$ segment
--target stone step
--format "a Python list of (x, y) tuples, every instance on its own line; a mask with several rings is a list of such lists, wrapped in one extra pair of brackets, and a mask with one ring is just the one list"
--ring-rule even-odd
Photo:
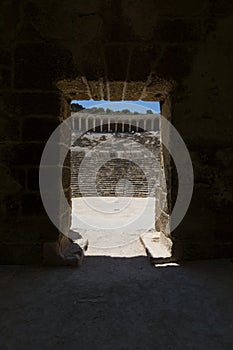
[(140, 239), (145, 248), (147, 253), (150, 257), (152, 262), (155, 263), (164, 263), (171, 262), (172, 258), (171, 253), (167, 247), (162, 243), (161, 236), (160, 232), (154, 231), (150, 232), (147, 232), (143, 234), (140, 235)]

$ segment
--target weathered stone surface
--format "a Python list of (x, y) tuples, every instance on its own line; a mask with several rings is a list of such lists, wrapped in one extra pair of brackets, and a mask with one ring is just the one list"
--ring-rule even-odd
[(36, 216), (45, 214), (45, 210), (39, 193), (38, 194), (34, 193), (30, 193), (22, 195), (22, 215), (25, 216), (31, 216), (35, 215)]
[[(23, 183), (23, 180), (20, 181), (18, 177), (16, 181), (15, 179), (10, 170), (10, 169), (3, 165), (0, 165), (0, 174), (1, 180), (4, 185), (5, 186), (1, 186), (0, 193), (7, 195), (10, 194), (10, 195), (15, 194), (20, 190)], [(20, 177), (22, 180), (22, 175)]]
[(221, 2), (217, 0), (211, 0), (210, 3), (210, 9), (212, 16), (222, 16), (229, 15), (233, 13), (233, 6), (232, 2), (230, 2), (226, 0), (222, 0)]
[(15, 38), (16, 30), (18, 24), (20, 20), (20, 3), (18, 2), (14, 2), (5, 0), (0, 3), (0, 44), (3, 45), (7, 46), (11, 46), (11, 44)]
[(10, 88), (11, 84), (11, 70), (7, 68), (0, 68), (0, 84), (1, 88)]
[(129, 33), (135, 37), (135, 41), (146, 40), (151, 40), (153, 36), (154, 30), (158, 21), (158, 10), (156, 2), (152, 0), (147, 1), (147, 4), (137, 0), (135, 1), (125, 0), (122, 4), (123, 17), (128, 26), (130, 30), (126, 31), (125, 35), (128, 39)]
[(69, 76), (73, 76), (74, 66), (71, 53), (65, 48), (55, 46), (50, 44), (38, 43), (34, 44), (30, 43), (31, 44), (22, 44), (16, 48), (14, 60), (15, 60), (15, 81), (14, 83), (16, 88), (33, 89), (54, 89), (56, 81), (63, 78), (69, 78)]
[(155, 41), (159, 41), (167, 43), (178, 43), (191, 42), (200, 40), (201, 34), (201, 21), (195, 20), (174, 19), (172, 20), (164, 20), (159, 22), (156, 28), (155, 33)]
[(208, 1), (203, 0), (191, 1), (189, 3), (184, 0), (177, 0), (174, 7), (174, 2), (171, 0), (167, 0), (166, 2), (159, 0), (160, 1), (155, 1), (160, 16), (164, 16), (173, 18), (174, 17), (195, 17), (199, 16), (203, 13), (205, 9), (208, 4)]
[[(105, 77), (106, 73), (106, 69), (103, 46), (99, 42), (95, 42), (88, 45), (84, 43), (83, 45), (79, 46), (75, 49), (73, 49), (73, 56), (76, 68), (75, 72), (77, 77), (77, 69), (80, 70), (81, 76), (84, 75), (88, 80), (97, 81), (102, 77)], [(93, 60), (95, 63), (93, 66)]]
[(127, 77), (127, 72), (130, 56), (129, 58), (130, 52), (130, 48), (128, 45), (124, 44), (125, 45), (106, 45), (104, 49), (105, 54), (105, 58), (108, 71), (107, 72), (108, 78), (111, 82), (112, 81), (118, 80), (125, 81)]
[(19, 115), (23, 116), (32, 114), (37, 115), (43, 114), (50, 115), (58, 115), (59, 113), (60, 105), (59, 107), (60, 101), (60, 97), (58, 93), (45, 92), (45, 93), (22, 92), (22, 93), (16, 92), (18, 93), (4, 94), (4, 98), (6, 107), (10, 113)]
[(131, 81), (126, 83), (126, 88), (124, 94), (124, 99), (127, 100), (131, 100), (136, 101), (140, 99), (141, 99), (143, 89), (145, 85), (145, 82), (140, 81), (138, 82)]
[(188, 47), (181, 45), (175, 45), (169, 47), (165, 50), (156, 67), (156, 71), (158, 75), (170, 79), (180, 80), (186, 76), (189, 75), (192, 68), (192, 60), (194, 53), (193, 47)]
[(46, 142), (58, 126), (60, 124), (58, 118), (46, 117), (40, 117), (35, 118), (28, 118), (24, 119), (22, 127), (22, 139), (26, 141), (26, 142), (31, 141), (42, 141)]
[(72, 266), (76, 267), (81, 265), (84, 257), (83, 250), (78, 246), (79, 245), (74, 243), (69, 239), (65, 237), (64, 238), (65, 244), (60, 244), (57, 242), (45, 243), (43, 249), (43, 263), (46, 265), (68, 266)]
[[(14, 215), (20, 219), (22, 207), (28, 214), (28, 219), (35, 215), (36, 207), (40, 212), (41, 206), (33, 196), (38, 189), (37, 171), (46, 138), (54, 127), (50, 117), (62, 119), (69, 116), (69, 103), (71, 99), (85, 99), (136, 100), (140, 99), (161, 101), (161, 106), (168, 95), (172, 95), (172, 122), (181, 135), (192, 154), (195, 177), (194, 195), (187, 216), (174, 234), (175, 248), (181, 258), (224, 256), (231, 254), (232, 242), (228, 227), (232, 227), (230, 210), (232, 203), (232, 114), (233, 106), (232, 63), (233, 59), (232, 40), (232, 2), (212, 0), (172, 1), (135, 0), (113, 1), (72, 1), (68, 2), (31, 0), (23, 2), (2, 0), (0, 6), (0, 63), (1, 89), (0, 108), (1, 118), (0, 155), (2, 180), (0, 213), (4, 219), (4, 230), (10, 236), (16, 221), (10, 219)], [(35, 241), (24, 247), (23, 241), (20, 245), (12, 240), (10, 245), (0, 247), (2, 262), (38, 262), (42, 260), (42, 246)], [(176, 192), (177, 187), (174, 176), (172, 191)], [(47, 241), (46, 234), (43, 242)]]
[(19, 141), (20, 137), (20, 122), (17, 117), (10, 115), (9, 115), (5, 112), (0, 112), (1, 114), (0, 125), (1, 133), (0, 138), (0, 142), (15, 141)]
[(106, 95), (105, 99), (108, 99), (112, 101), (120, 101), (125, 98), (123, 96), (124, 82), (120, 81), (118, 82), (108, 82), (107, 85), (108, 83), (107, 92), (106, 90), (107, 96)]
[[(161, 47), (156, 43), (156, 45), (139, 45), (133, 48), (130, 59), (129, 71), (127, 76), (127, 80), (129, 81), (133, 81), (140, 82), (147, 80), (148, 77), (151, 71), (153, 64), (153, 63), (157, 61), (160, 55), (161, 51)], [(143, 66), (142, 64), (143, 61)]]
[(4, 47), (0, 47), (0, 64), (5, 66), (10, 67), (11, 65), (11, 52), (9, 48), (2, 46)]
[(28, 142), (29, 143), (23, 143), (9, 144), (0, 146), (0, 159), (3, 163), (8, 165), (12, 167), (19, 166), (23, 166), (30, 165), (39, 166), (42, 154), (45, 144), (43, 143), (34, 143), (32, 148), (32, 143)]
[(7, 219), (2, 226), (2, 229), (0, 239), (1, 242), (11, 244), (16, 242), (20, 244), (26, 243), (26, 244), (35, 242), (54, 241), (58, 238), (58, 231), (56, 227), (52, 223), (49, 218), (39, 216), (33, 218), (31, 217), (27, 218), (27, 217), (22, 218), (22, 217), (15, 220), (10, 231), (7, 228)]
[(145, 233), (140, 236), (140, 239), (145, 248), (153, 263), (157, 262), (158, 263), (164, 263), (172, 261), (172, 257), (171, 252), (163, 243), (161, 238), (161, 234), (162, 233), (154, 231), (156, 232), (149, 232)]
[(37, 264), (42, 262), (42, 244), (40, 243), (29, 243), (22, 242), (18, 243), (0, 243), (0, 249), (1, 253), (0, 258), (0, 264), (13, 264), (17, 265), (26, 264)]

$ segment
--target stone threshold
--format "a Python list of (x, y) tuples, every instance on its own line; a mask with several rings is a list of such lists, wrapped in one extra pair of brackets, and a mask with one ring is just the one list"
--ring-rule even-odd
[(171, 247), (168, 243), (168, 239), (166, 237), (166, 241), (163, 237), (163, 234), (157, 231), (149, 231), (140, 235), (140, 240), (144, 247), (148, 256), (149, 256), (150, 260), (152, 264), (158, 263), (162, 264), (163, 263), (173, 262), (174, 260), (172, 257), (171, 251)]

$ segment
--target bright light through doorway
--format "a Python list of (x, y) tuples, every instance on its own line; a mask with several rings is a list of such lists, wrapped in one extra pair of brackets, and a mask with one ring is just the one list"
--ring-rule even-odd
[[(73, 129), (71, 152), (72, 176), (71, 185), (73, 193), (72, 198), (72, 232), (77, 232), (88, 245), (86, 255), (102, 255), (128, 257), (146, 255), (145, 247), (141, 243), (140, 236), (149, 231), (155, 230), (155, 219), (156, 203), (155, 192), (146, 189), (153, 176), (155, 185), (159, 171), (151, 160), (147, 160), (144, 150), (149, 149), (158, 160), (160, 156), (160, 139), (159, 120), (160, 106), (159, 102), (132, 101), (90, 101), (71, 100), (71, 108), (73, 113), (80, 111), (84, 113), (84, 122), (77, 124), (80, 126), (87, 125), (85, 118), (85, 113), (91, 113), (92, 119), (99, 118), (98, 113), (103, 115), (103, 124), (108, 118), (108, 111), (114, 118), (106, 124), (107, 127), (87, 129), (77, 141), (75, 123)], [(111, 161), (106, 160), (104, 166), (100, 168), (96, 178), (97, 186), (99, 191), (98, 195), (94, 196), (87, 181), (86, 189), (86, 196), (80, 193), (80, 183), (78, 184), (80, 168), (84, 160), (89, 158), (90, 151), (95, 153), (95, 159), (106, 152), (113, 155)], [(114, 126), (121, 120), (122, 115), (126, 115), (126, 120), (134, 118), (134, 123), (137, 123), (137, 115), (144, 115), (141, 126), (130, 125), (123, 122), (124, 126), (119, 128)], [(90, 159), (89, 166), (87, 161), (86, 178), (90, 177), (94, 167), (94, 161)], [(144, 173), (136, 163), (138, 155), (143, 166), (151, 174), (145, 179)], [(157, 130), (152, 132), (151, 123), (148, 130), (142, 127), (148, 120), (157, 125)], [(106, 149), (98, 149), (97, 145), (107, 144)], [(121, 149), (117, 146), (119, 141), (123, 145)], [(124, 163), (123, 159), (129, 161)], [(160, 163), (156, 162), (159, 168)], [(111, 212), (106, 211), (107, 207)], [(130, 161), (126, 158), (130, 156)]]

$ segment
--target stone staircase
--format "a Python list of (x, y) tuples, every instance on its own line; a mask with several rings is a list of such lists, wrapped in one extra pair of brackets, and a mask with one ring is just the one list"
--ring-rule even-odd
[(134, 135), (129, 135), (125, 134), (109, 137), (109, 133), (104, 143), (103, 134), (95, 135), (96, 137), (85, 135), (82, 148), (82, 140), (79, 140), (79, 145), (71, 148), (71, 154), (72, 168), (71, 181), (72, 197), (89, 196), (129, 196), (142, 197), (155, 196), (155, 187), (159, 180), (160, 166), (160, 148), (156, 138), (148, 133), (143, 133), (142, 136), (138, 134)]

